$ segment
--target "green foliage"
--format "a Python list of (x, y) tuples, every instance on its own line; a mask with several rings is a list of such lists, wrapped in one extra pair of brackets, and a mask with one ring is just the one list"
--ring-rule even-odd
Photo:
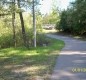
[(37, 11), (36, 16), (36, 28), (38, 32), (42, 32), (42, 29), (43, 21), (41, 12)]
[(0, 23), (0, 48), (9, 47), (12, 45), (13, 45), (12, 34), (12, 30), (10, 29), (12, 29), (9, 25), (11, 24), (8, 23), (7, 25), (6, 22), (5, 23), (3, 19), (1, 20), (0, 21), (1, 25)]
[[(14, 46), (13, 41), (13, 34), (12, 19), (12, 15), (4, 15), (6, 16), (1, 16), (0, 23), (1, 23), (0, 26), (0, 48), (3, 48), (10, 47)], [(27, 45), (28, 47), (32, 47), (33, 45), (33, 31), (32, 27), (33, 29), (32, 24), (32, 15), (29, 13), (24, 12), (23, 14), (24, 18), (26, 33), (27, 40), (26, 38)], [(20, 20), (18, 13), (16, 13), (15, 16), (15, 25), (16, 39), (15, 37), (16, 41), (16, 47), (21, 46), (23, 46), (23, 42), (22, 35)], [(42, 32), (42, 15), (37, 13), (36, 17), (37, 15), (37, 21), (36, 19), (37, 25), (36, 24), (37, 27), (37, 34), (40, 34), (38, 33)], [(38, 35), (37, 36), (37, 40), (40, 40), (38, 41), (40, 42), (37, 41), (37, 45), (41, 44), (40, 39), (42, 38), (38, 39), (40, 35)]]
[(13, 46), (13, 40), (12, 35), (8, 34), (10, 35), (4, 35), (1, 37), (0, 38), (0, 48), (10, 47)]
[(56, 24), (57, 21), (58, 23), (59, 19), (59, 13), (57, 9), (53, 9), (51, 13), (50, 14), (46, 14), (43, 18), (43, 24)]
[[(2, 11), (2, 15), (0, 15), (1, 19), (0, 17), (0, 23), (3, 23), (1, 24), (0, 25), (0, 48), (3, 48), (10, 47), (14, 46), (14, 40), (16, 43), (16, 47), (21, 46), (23, 46), (24, 40), (25, 39), (25, 44), (26, 42), (27, 46), (32, 47), (33, 45), (33, 31), (32, 27), (33, 29), (32, 22), (33, 24), (32, 19), (32, 14), (30, 13), (22, 12), (23, 16), (22, 17), (24, 16), (24, 20), (23, 22), (19, 21), (21, 20), (19, 16), (19, 11), (20, 13), (22, 8), (27, 8), (25, 7), (29, 5), (27, 4), (31, 4), (29, 2), (25, 2), (25, 0), (19, 0), (20, 2), (20, 4), (21, 8), (18, 8), (17, 0), (9, 0), (11, 1), (7, 0), (2, 0), (0, 2), (0, 4), (4, 3), (5, 6), (6, 4), (6, 10), (5, 7), (2, 5), (0, 5), (0, 14)], [(37, 36), (37, 45), (43, 46), (43, 44), (49, 40), (45, 39), (44, 34), (43, 36), (41, 40), (41, 38), (42, 34), (40, 34), (42, 31), (42, 25), (43, 21), (41, 13), (38, 11), (36, 14), (36, 20)], [(22, 29), (21, 24), (23, 24), (23, 28)], [(23, 36), (24, 36), (26, 35), (26, 40)], [(24, 31), (24, 27), (25, 25), (25, 29)], [(38, 4), (37, 2), (35, 3)], [(24, 35), (22, 34), (25, 33)], [(30, 0), (26, 0), (28, 1)], [(3, 2), (5, 1), (5, 3)], [(38, 0), (37, 1), (39, 2)]]
[(38, 32), (37, 37), (37, 42), (38, 46), (43, 46), (44, 45), (48, 46), (51, 42), (52, 41), (43, 34), (41, 33), (39, 34)]
[(64, 11), (62, 11), (60, 20), (59, 25), (57, 24), (56, 28), (59, 29), (64, 30), (62, 31), (68, 32), (73, 34), (77, 34), (82, 35), (85, 33), (86, 33), (86, 14), (85, 16), (86, 12), (86, 0), (77, 0), (71, 4), (71, 7)]

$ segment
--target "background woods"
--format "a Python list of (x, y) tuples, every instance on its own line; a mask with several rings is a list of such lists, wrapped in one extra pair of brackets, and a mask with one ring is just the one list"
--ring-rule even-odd
[[(34, 45), (33, 44), (33, 32), (32, 32), (33, 30), (32, 23), (33, 25), (32, 20), (32, 16), (33, 16), (31, 12), (32, 12), (32, 4), (33, 4), (31, 0), (1, 0), (0, 3), (0, 24), (1, 22), (0, 27), (0, 31), (1, 29), (0, 34), (0, 46), (1, 48), (14, 46), (16, 46), (14, 47), (23, 45), (27, 47)], [(40, 15), (37, 15), (38, 16), (37, 18), (37, 26), (40, 26), (40, 27), (38, 27), (40, 32), (41, 29), (42, 24), (41, 26), (41, 24), (38, 20), (42, 18), (41, 17)], [(35, 3), (35, 7), (36, 6), (40, 3), (37, 1), (33, 2)], [(29, 10), (29, 12), (25, 12), (28, 10)], [(38, 14), (38, 12), (36, 13)]]
[(63, 10), (60, 14), (60, 22), (58, 23), (57, 21), (57, 25), (56, 28), (65, 32), (71, 33), (74, 34), (82, 35), (86, 35), (86, 14), (85, 16), (86, 12), (86, 0), (74, 0), (76, 1), (69, 3), (71, 4), (68, 8), (67, 10)]

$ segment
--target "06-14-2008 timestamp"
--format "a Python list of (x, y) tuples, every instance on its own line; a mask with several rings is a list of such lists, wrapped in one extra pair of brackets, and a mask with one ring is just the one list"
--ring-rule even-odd
[(86, 68), (80, 68), (76, 67), (78, 68), (72, 68), (72, 72), (86, 72)]

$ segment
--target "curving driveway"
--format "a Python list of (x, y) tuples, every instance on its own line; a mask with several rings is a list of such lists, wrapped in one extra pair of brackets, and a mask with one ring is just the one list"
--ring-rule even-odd
[(51, 76), (51, 80), (86, 80), (86, 41), (83, 41), (79, 40), (69, 37), (62, 36), (50, 34), (47, 34), (47, 36), (53, 38), (63, 40), (65, 42), (65, 46), (62, 50), (59, 57), (58, 58), (56, 62), (56, 63), (55, 67)]

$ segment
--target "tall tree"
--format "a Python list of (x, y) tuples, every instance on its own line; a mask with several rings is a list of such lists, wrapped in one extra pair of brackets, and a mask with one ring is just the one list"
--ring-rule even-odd
[(36, 46), (36, 25), (35, 12), (35, 1), (33, 0), (33, 28), (34, 40), (34, 44), (33, 42), (35, 48)]
[(12, 0), (12, 21), (13, 31), (13, 35), (14, 45), (16, 48), (16, 38), (15, 25), (15, 0)]
[(24, 21), (22, 13), (20, 4), (20, 0), (17, 0), (17, 4), (19, 9), (20, 9), (19, 14), (21, 23), (22, 31), (23, 39), (25, 47), (27, 45), (26, 38), (26, 34), (25, 30)]

